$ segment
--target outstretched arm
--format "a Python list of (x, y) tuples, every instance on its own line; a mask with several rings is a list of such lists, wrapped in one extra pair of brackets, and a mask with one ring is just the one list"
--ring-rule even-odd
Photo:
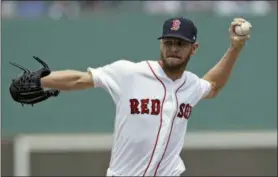
[(231, 74), (232, 70), (239, 55), (245, 44), (246, 40), (250, 37), (249, 35), (243, 36), (238, 36), (234, 31), (235, 26), (240, 25), (243, 23), (250, 23), (245, 20), (241, 18), (236, 18), (231, 24), (230, 29), (229, 27), (231, 42), (231, 44), (224, 55), (218, 63), (203, 76), (203, 79), (206, 80), (211, 83), (211, 90), (208, 95), (207, 95), (203, 98), (214, 98), (226, 84)]
[(51, 74), (45, 77), (41, 78), (41, 81), (42, 87), (46, 88), (50, 88), (54, 89), (67, 91), (72, 90), (77, 90), (86, 89), (92, 87), (94, 87), (93, 79), (92, 78), (92, 74), (88, 72), (84, 72), (73, 70), (64, 70), (62, 71), (55, 71), (51, 72)]

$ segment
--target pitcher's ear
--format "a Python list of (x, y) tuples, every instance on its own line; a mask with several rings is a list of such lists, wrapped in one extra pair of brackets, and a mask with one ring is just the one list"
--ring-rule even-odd
[(193, 45), (192, 43), (192, 49), (191, 54), (192, 56), (196, 54), (199, 48), (199, 45), (196, 41)]

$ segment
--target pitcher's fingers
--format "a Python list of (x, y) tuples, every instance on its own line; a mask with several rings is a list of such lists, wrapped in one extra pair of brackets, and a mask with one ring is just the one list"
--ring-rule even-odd
[(243, 22), (247, 21), (245, 19), (241, 18), (234, 18), (233, 22), (234, 21)]
[(248, 27), (252, 28), (252, 26), (250, 22), (246, 21), (246, 23), (250, 26)]
[(238, 21), (234, 21), (230, 24), (233, 26), (241, 25), (243, 23)]

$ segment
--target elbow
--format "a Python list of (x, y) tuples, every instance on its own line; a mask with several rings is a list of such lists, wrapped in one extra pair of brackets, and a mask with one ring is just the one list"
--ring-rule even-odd
[(211, 99), (214, 98), (218, 96), (223, 87), (220, 86), (213, 82), (209, 82), (211, 83), (211, 89), (209, 93), (203, 98), (207, 99)]
[(85, 76), (81, 76), (72, 84), (74, 85), (70, 87), (72, 91), (73, 90), (80, 90), (89, 88), (94, 86), (92, 81), (86, 74)]
[(212, 90), (210, 96), (210, 98), (214, 98), (218, 96), (220, 92), (220, 90), (218, 89), (214, 89), (216, 90)]
[(222, 89), (224, 87), (219, 84), (215, 83), (214, 84), (213, 82), (212, 87), (213, 96), (216, 97)]
[(86, 83), (80, 78), (81, 79), (79, 79), (73, 83), (70, 87), (70, 90), (77, 90), (85, 88)]

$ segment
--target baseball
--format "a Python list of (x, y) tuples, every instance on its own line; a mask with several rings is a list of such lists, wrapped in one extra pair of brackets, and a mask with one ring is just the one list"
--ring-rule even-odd
[(250, 33), (251, 25), (250, 23), (246, 22), (242, 23), (241, 25), (237, 25), (235, 28), (235, 32), (237, 35), (244, 36), (249, 34)]

